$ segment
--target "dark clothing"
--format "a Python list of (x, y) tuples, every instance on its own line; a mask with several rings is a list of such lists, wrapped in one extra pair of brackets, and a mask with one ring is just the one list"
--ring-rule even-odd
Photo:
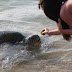
[(60, 10), (61, 6), (68, 0), (49, 0), (51, 1), (47, 0), (44, 0), (44, 11), (46, 15), (46, 16), (55, 21), (58, 22), (58, 18), (60, 18)]
[(46, 16), (52, 20), (57, 22), (58, 18), (59, 13), (58, 15), (57, 13), (56, 2), (56, 0), (44, 0), (44, 12)]

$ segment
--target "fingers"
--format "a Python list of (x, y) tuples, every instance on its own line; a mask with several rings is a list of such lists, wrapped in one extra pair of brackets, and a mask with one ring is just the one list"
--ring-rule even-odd
[(42, 32), (43, 35), (45, 35), (45, 32)]
[(44, 31), (42, 33), (43, 35), (48, 34), (49, 30), (46, 28), (45, 28), (41, 31)]
[(48, 31), (48, 28), (45, 28), (41, 31)]
[(41, 31), (45, 31), (45, 27), (44, 29)]

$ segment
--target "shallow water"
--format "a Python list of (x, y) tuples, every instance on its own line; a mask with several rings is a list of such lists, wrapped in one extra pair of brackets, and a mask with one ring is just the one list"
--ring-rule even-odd
[(0, 0), (0, 31), (17, 31), (23, 33), (26, 37), (27, 38), (32, 35), (37, 34), (39, 35), (41, 39), (41, 43), (40, 46), (34, 47), (33, 46), (31, 50), (27, 50), (26, 48), (28, 47), (21, 45), (13, 45), (5, 43), (0, 45), (0, 72), (72, 72), (72, 41), (68, 42), (64, 40), (63, 39), (61, 35), (59, 36), (46, 36), (48, 35), (44, 36), (40, 35), (40, 32), (43, 28), (48, 27), (50, 29), (55, 29), (56, 27), (56, 26), (55, 22), (54, 22), (47, 18), (46, 17), (43, 12), (42, 10), (39, 10), (37, 4), (38, 6), (38, 0)]

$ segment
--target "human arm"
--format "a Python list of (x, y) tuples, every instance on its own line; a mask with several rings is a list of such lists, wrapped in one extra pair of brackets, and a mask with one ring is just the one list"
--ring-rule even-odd
[(65, 34), (72, 35), (72, 29), (63, 29), (61, 23), (60, 19), (58, 19), (57, 27), (58, 28), (54, 30), (50, 30), (46, 28), (42, 30), (44, 31), (43, 34), (46, 35), (44, 34), (52, 35), (56, 35)]
[(46, 28), (41, 31), (45, 31), (43, 32), (42, 32), (45, 36), (45, 34), (52, 35), (56, 35), (65, 34), (72, 35), (72, 29), (63, 29), (59, 18), (58, 20), (57, 27), (58, 28), (54, 30), (50, 30)]
[(52, 30), (47, 29), (49, 28), (45, 28), (41, 31), (44, 31), (42, 32), (44, 36), (46, 34), (49, 35), (60, 35), (61, 34), (58, 29)]

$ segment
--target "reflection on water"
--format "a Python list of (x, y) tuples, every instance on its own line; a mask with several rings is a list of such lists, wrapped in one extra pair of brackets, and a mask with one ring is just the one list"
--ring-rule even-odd
[(26, 37), (27, 38), (32, 35), (37, 34), (39, 35), (41, 39), (41, 43), (38, 44), (40, 45), (37, 45), (30, 47), (22, 45), (13, 45), (5, 43), (0, 45), (0, 72), (72, 72), (72, 41), (68, 42), (64, 40), (63, 40), (62, 36), (46, 36), (48, 35), (44, 36), (40, 35), (40, 32), (43, 28), (48, 27), (50, 29), (55, 29), (56, 27), (56, 26), (55, 22), (51, 21), (52, 20), (47, 19), (42, 11), (43, 10), (39, 10), (37, 4), (38, 6), (38, 0), (0, 0), (0, 31), (15, 31), (22, 32)]

